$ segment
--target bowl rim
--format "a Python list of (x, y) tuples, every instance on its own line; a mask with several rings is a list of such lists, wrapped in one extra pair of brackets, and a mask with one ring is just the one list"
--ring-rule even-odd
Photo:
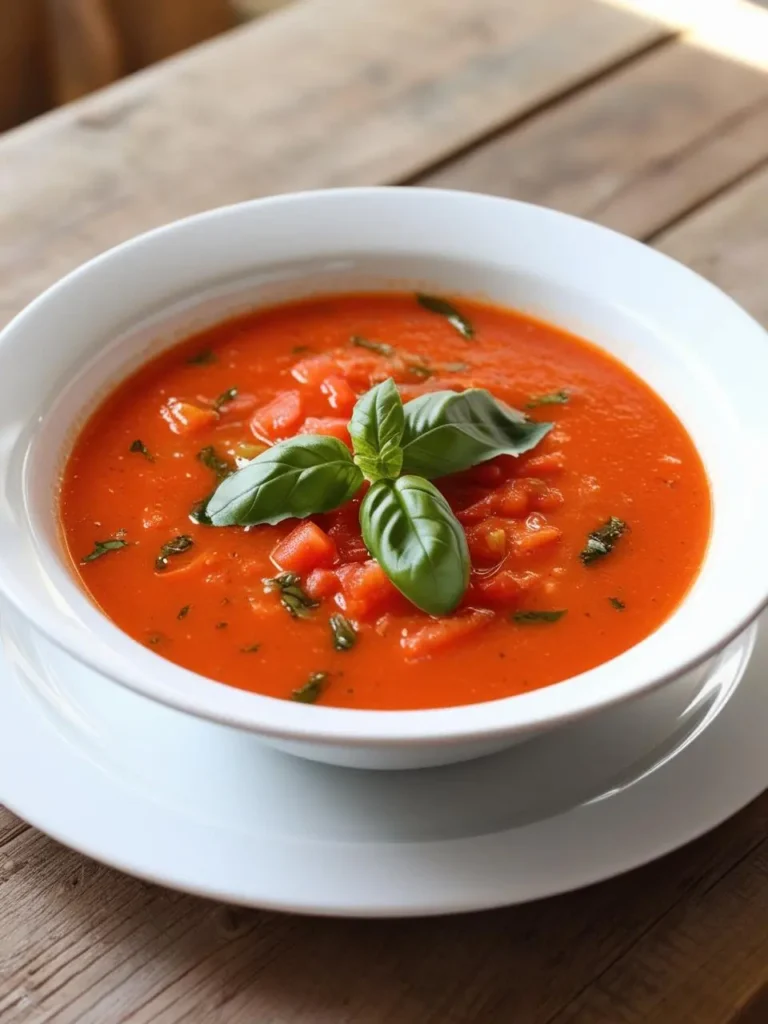
[[(349, 746), (433, 744), (475, 740), (540, 731), (644, 694), (697, 667), (746, 629), (768, 603), (768, 574), (747, 605), (719, 631), (702, 638), (693, 655), (673, 657), (660, 669), (628, 686), (608, 685), (607, 665), (613, 674), (621, 674), (628, 660), (649, 638), (610, 661), (558, 683), (519, 695), (455, 707), (398, 711), (307, 706), (238, 689), (197, 674), (159, 656), (124, 634), (82, 591), (70, 573), (66, 575), (88, 609), (81, 608), (88, 628), (76, 627), (57, 606), (39, 601), (13, 572), (0, 572), (0, 592), (32, 625), (82, 664), (146, 697), (194, 715), (276, 738)], [(670, 273), (684, 279), (741, 318), (744, 325), (765, 334), (764, 330), (722, 291), (670, 257), (607, 228), (564, 213), (510, 199), (451, 190), (383, 186), (306, 191), (273, 196), (215, 208), (170, 223), (141, 234), (105, 251), (70, 272), (32, 301), (0, 333), (0, 347), (16, 332), (23, 331), (49, 304), (81, 286), (114, 263), (174, 236), (205, 229), (208, 224), (268, 209), (288, 209), (306, 204), (332, 204), (367, 201), (428, 204), (449, 202), (506, 211), (515, 210), (522, 217), (553, 221), (640, 250)], [(25, 507), (24, 518), (29, 526), (29, 510)]]

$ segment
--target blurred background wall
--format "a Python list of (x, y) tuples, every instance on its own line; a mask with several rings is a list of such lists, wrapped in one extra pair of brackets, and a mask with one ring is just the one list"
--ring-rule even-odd
[(230, 29), (242, 21), (259, 16), (291, 0), (0, 0), (0, 132), (52, 108), (106, 85), (130, 73)]

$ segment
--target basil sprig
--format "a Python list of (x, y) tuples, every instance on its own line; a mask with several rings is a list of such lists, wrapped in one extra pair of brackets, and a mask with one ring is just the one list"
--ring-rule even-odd
[(416, 606), (432, 615), (445, 615), (456, 607), (465, 591), (469, 580), (470, 560), (465, 533), (443, 496), (432, 483), (421, 477), (409, 475), (393, 480), (381, 480), (372, 485), (362, 502), (360, 516), (363, 539), (368, 549), (397, 588)]
[(403, 472), (434, 478), (461, 471), (501, 455), (519, 455), (535, 447), (551, 429), (554, 424), (528, 421), (523, 414), (499, 401), (485, 389), (469, 389), (463, 392), (443, 391), (425, 394), (407, 403), (404, 408), (405, 422), (402, 442), (403, 454)]
[(349, 427), (354, 453), (336, 438), (302, 434), (274, 445), (218, 484), (204, 512), (214, 526), (275, 524), (289, 518), (303, 518), (335, 509), (352, 498), (366, 479), (371, 485), (361, 504), (360, 521), (365, 545), (395, 586), (416, 606), (431, 615), (445, 615), (456, 608), (468, 585), (470, 562), (465, 534), (444, 497), (429, 480), (476, 465), (500, 454), (518, 455), (534, 447), (553, 425), (529, 422), (522, 414), (495, 400), (486, 390), (473, 389), (460, 393), (445, 391), (422, 396), (404, 405), (392, 378), (374, 387), (357, 401)]

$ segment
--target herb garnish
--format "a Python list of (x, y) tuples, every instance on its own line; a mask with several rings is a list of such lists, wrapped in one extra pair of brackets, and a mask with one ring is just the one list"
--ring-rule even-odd
[(334, 648), (339, 651), (345, 651), (351, 649), (355, 644), (357, 640), (357, 633), (350, 621), (340, 614), (334, 614), (330, 616), (329, 623), (332, 634), (332, 640)]
[[(318, 435), (300, 435), (277, 443), (220, 483), (204, 510), (215, 526), (274, 524), (290, 518), (302, 518), (333, 510), (354, 497), (366, 480), (371, 484), (360, 506), (360, 521), (364, 543), (390, 580), (419, 609), (436, 616), (455, 610), (468, 585), (470, 562), (465, 534), (444, 497), (429, 480), (477, 465), (502, 454), (519, 455), (532, 449), (550, 431), (552, 424), (529, 422), (523, 414), (494, 399), (488, 391), (472, 388), (462, 392), (442, 391), (420, 396), (404, 405), (391, 377), (364, 394), (356, 403), (349, 426), (354, 455), (339, 439)], [(316, 606), (300, 588), (297, 574), (286, 573), (265, 582), (270, 589), (279, 589), (284, 606), (294, 616)]]
[(435, 371), (428, 366), (422, 363), (410, 363), (407, 367), (408, 372), (427, 380), (429, 377), (433, 376)]
[(468, 340), (474, 339), (474, 328), (467, 318), (462, 315), (451, 303), (441, 297), (418, 293), (415, 298), (423, 308), (431, 312), (445, 317), (458, 333)]
[(177, 620), (183, 620), (188, 614), (192, 605), (188, 604), (180, 609), (177, 615)]
[(154, 458), (147, 447), (141, 440), (137, 439), (132, 442), (128, 450), (133, 453), (141, 453), (148, 461), (153, 462)]
[(307, 682), (300, 687), (292, 691), (292, 699), (299, 702), (306, 703), (315, 703), (320, 696), (328, 680), (328, 672), (312, 672)]
[(229, 462), (219, 457), (213, 446), (205, 446), (196, 456), (199, 461), (208, 468), (213, 471), (219, 480), (223, 480), (235, 471), (232, 467)]
[(199, 525), (211, 526), (212, 522), (207, 513), (206, 508), (211, 495), (208, 496), (195, 502), (189, 512), (188, 516), (191, 521)]
[(112, 551), (116, 551), (129, 545), (125, 540), (117, 538), (111, 538), (105, 541), (96, 541), (94, 545), (94, 550), (81, 559), (81, 564), (93, 561)]
[(228, 628), (228, 622), (226, 621), (221, 621), (216, 624), (215, 629), (220, 630)]
[(155, 646), (163, 642), (166, 638), (162, 633), (158, 632), (150, 633), (144, 643), (149, 646)]
[(213, 407), (216, 411), (220, 411), (222, 407), (236, 398), (239, 390), (235, 387), (231, 387), (218, 396), (214, 401)]
[(608, 599), (613, 608), (619, 611), (625, 611), (626, 605), (623, 601), (616, 597), (608, 597)]
[(440, 364), (438, 368), (440, 372), (459, 373), (468, 371), (470, 368), (469, 364), (462, 362), (447, 362), (449, 363)]
[(187, 551), (194, 543), (192, 538), (188, 535), (178, 535), (162, 545), (159, 556), (155, 559), (155, 567), (156, 571), (162, 571), (166, 569), (169, 563), (169, 558)]
[(312, 351), (311, 346), (307, 345), (296, 345), (292, 347), (291, 352), (293, 354), (302, 354), (307, 353)]
[(358, 335), (353, 335), (350, 339), (350, 343), (354, 346), (360, 347), (386, 357), (391, 357), (395, 355), (396, 351), (394, 347), (385, 343), (373, 341)]
[(532, 610), (528, 611), (519, 611), (514, 613), (511, 617), (513, 622), (520, 624), (553, 623), (561, 619), (567, 612), (567, 610)]
[(307, 617), (310, 611), (318, 607), (319, 603), (308, 596), (301, 586), (299, 574), (288, 572), (284, 572), (273, 578), (265, 578), (263, 582), (267, 592), (277, 591), (282, 605), (293, 618), (300, 618)]
[(541, 406), (563, 404), (569, 403), (570, 394), (565, 388), (557, 391), (530, 397), (529, 401), (525, 405), (525, 409), (532, 409)]
[(188, 364), (195, 365), (208, 365), (217, 361), (217, 357), (211, 349), (207, 348), (201, 350), (196, 354), (187, 359)]
[(242, 653), (255, 653), (260, 650), (261, 644), (259, 643), (255, 643), (244, 647), (240, 649)]
[(618, 517), (612, 516), (605, 524), (588, 534), (586, 546), (580, 553), (580, 558), (584, 565), (589, 565), (611, 552), (615, 544), (628, 528), (626, 523)]

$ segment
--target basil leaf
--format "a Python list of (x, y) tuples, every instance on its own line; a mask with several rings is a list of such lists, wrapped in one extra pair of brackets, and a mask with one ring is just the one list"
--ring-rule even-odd
[(199, 461), (213, 472), (220, 481), (233, 473), (233, 469), (230, 463), (218, 455), (214, 447), (209, 445), (203, 448), (196, 456)]
[(111, 538), (105, 541), (95, 541), (93, 551), (81, 559), (81, 565), (95, 560), (112, 551), (115, 551), (128, 546), (128, 542), (119, 538)]
[(612, 596), (608, 598), (609, 601), (613, 608), (618, 611), (622, 611), (626, 609), (626, 604), (622, 600), (617, 597)]
[(139, 439), (133, 441), (129, 447), (129, 451), (132, 453), (140, 453), (149, 461), (153, 463), (154, 459), (151, 453), (145, 444)]
[(567, 610), (543, 610), (539, 611), (531, 610), (529, 611), (521, 611), (515, 612), (512, 616), (512, 621), (519, 624), (529, 624), (550, 623), (557, 622), (565, 615)]
[(425, 294), (417, 294), (416, 297), (419, 304), (424, 308), (431, 312), (445, 317), (448, 321), (464, 338), (471, 340), (475, 333), (473, 325), (451, 303), (439, 297)]
[(301, 586), (301, 580), (298, 574), (290, 572), (284, 572), (275, 577), (263, 579), (265, 591), (269, 593), (275, 591), (279, 593), (280, 603), (293, 618), (307, 618), (310, 611), (318, 607), (319, 602), (309, 597)]
[(571, 395), (564, 389), (553, 392), (539, 395), (531, 396), (524, 408), (531, 409), (547, 405), (567, 404)]
[(187, 604), (180, 609), (177, 615), (177, 619), (181, 620), (185, 619), (189, 612), (192, 605)]
[(207, 505), (206, 511), (214, 526), (275, 524), (289, 518), (303, 518), (312, 514), (330, 511), (352, 498), (363, 482), (362, 472), (354, 463), (347, 447), (336, 438), (318, 435), (301, 435), (276, 444), (220, 483)]
[(212, 522), (206, 511), (207, 505), (211, 495), (206, 497), (195, 502), (188, 513), (188, 518), (197, 525), (212, 526)]
[(330, 616), (329, 623), (332, 635), (333, 646), (338, 651), (345, 651), (351, 649), (355, 644), (357, 640), (357, 633), (351, 622), (344, 616), (340, 614), (334, 614)]
[(328, 679), (328, 672), (314, 672), (310, 674), (307, 682), (300, 687), (292, 690), (292, 699), (299, 702), (306, 703), (315, 703), (321, 695), (326, 686)]
[(615, 516), (611, 516), (608, 521), (598, 528), (588, 534), (586, 546), (580, 553), (580, 559), (584, 565), (589, 565), (605, 556), (611, 552), (615, 544), (628, 529), (626, 522)]
[(162, 545), (160, 552), (155, 561), (155, 567), (156, 571), (160, 572), (165, 570), (169, 563), (169, 557), (181, 554), (188, 550), (194, 543), (192, 538), (188, 535), (178, 535)]
[(187, 359), (187, 363), (193, 365), (207, 365), (217, 362), (217, 357), (211, 349), (203, 349), (196, 354), (191, 356)]
[(350, 344), (354, 346), (363, 348), (367, 350), (386, 357), (393, 357), (396, 351), (394, 347), (385, 343), (373, 341), (358, 335), (353, 335), (350, 339)]
[(237, 397), (238, 391), (237, 387), (231, 387), (218, 396), (214, 401), (213, 408), (217, 411), (221, 410), (222, 407), (232, 401)]
[(465, 534), (445, 499), (429, 481), (417, 476), (403, 476), (394, 481), (382, 480), (372, 485), (362, 502), (360, 516), (363, 538), (368, 549), (394, 584), (414, 605), (431, 615), (444, 615), (455, 609), (465, 592), (469, 580), (470, 560)]
[(433, 478), (464, 470), (502, 454), (519, 455), (535, 447), (554, 425), (528, 421), (523, 414), (498, 401), (485, 389), (469, 389), (462, 392), (438, 391), (415, 398), (404, 406), (405, 428), (402, 442), (403, 454), (403, 472)]
[(349, 426), (355, 454), (354, 460), (366, 478), (372, 481), (397, 477), (402, 467), (403, 458), (400, 443), (404, 428), (404, 417), (402, 401), (393, 380), (390, 378), (364, 394), (356, 403)]

